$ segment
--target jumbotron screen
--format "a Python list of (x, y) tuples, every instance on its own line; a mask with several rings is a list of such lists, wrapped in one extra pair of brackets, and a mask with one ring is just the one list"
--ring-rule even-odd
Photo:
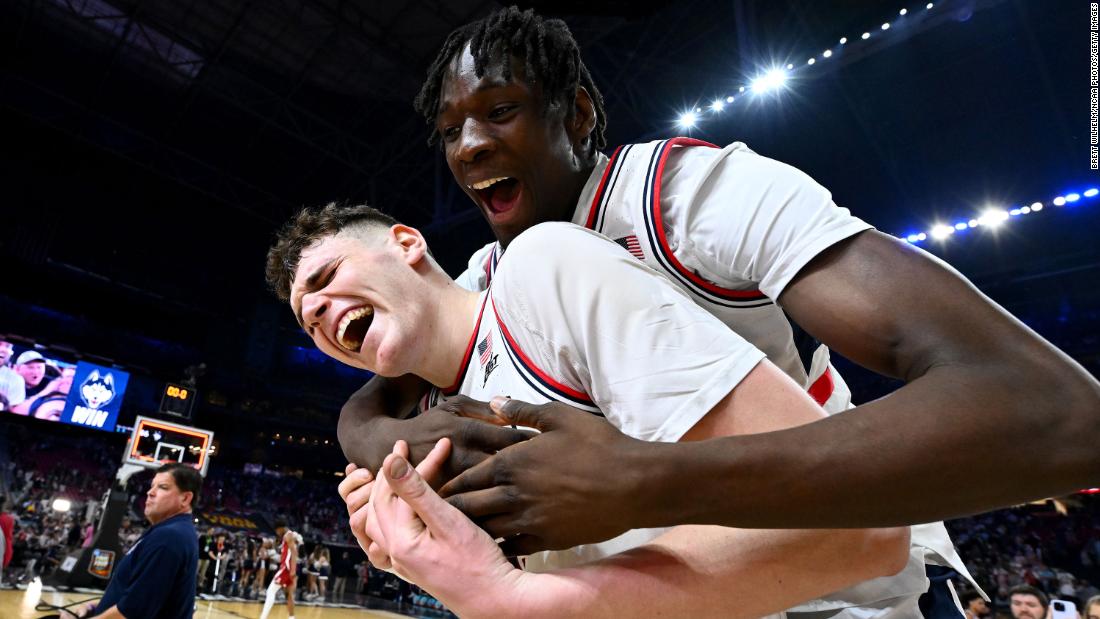
[(129, 377), (127, 372), (83, 361), (74, 363), (56, 358), (51, 352), (13, 346), (10, 342), (0, 340), (0, 411), (55, 422), (61, 422), (109, 432), (114, 431)]

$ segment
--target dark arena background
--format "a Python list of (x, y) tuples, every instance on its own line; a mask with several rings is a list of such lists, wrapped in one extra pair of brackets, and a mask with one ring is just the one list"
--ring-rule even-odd
[[(244, 563), (283, 516), (306, 538), (301, 560), (325, 547), (330, 568), (327, 590), (302, 574), (297, 617), (447, 616), (443, 606), (416, 588), (367, 566), (336, 490), (346, 464), (335, 435), (340, 405), (370, 377), (321, 355), (264, 283), (264, 257), (277, 227), (299, 208), (335, 201), (370, 204), (424, 231), (437, 261), (456, 276), (471, 252), (493, 239), (487, 224), (456, 184), (412, 101), (437, 50), (450, 30), (503, 6), (481, 1), (240, 0), (5, 0), (0, 6), (0, 338), (11, 344), (7, 366), (41, 355), (47, 376), (74, 385), (112, 373), (115, 398), (97, 414), (58, 402), (55, 416), (0, 412), (0, 489), (15, 520), (12, 561), (3, 571), (0, 617), (39, 617), (39, 600), (56, 605), (97, 597), (92, 589), (55, 586), (64, 562), (93, 540), (138, 415), (213, 431), (203, 496), (195, 511), (203, 550), (222, 549), (200, 584), (196, 610), (202, 617), (259, 616), (263, 583), (242, 583)], [(934, 2), (588, 1), (519, 3), (567, 22), (606, 101), (609, 145), (687, 135), (721, 145), (736, 141), (808, 173), (855, 215), (951, 263), (984, 292), (1095, 375), (1100, 371), (1100, 179), (1090, 157), (1089, 3), (1076, 0), (946, 0)], [(991, 599), (990, 612), (1008, 617), (1008, 589), (1023, 582), (1082, 607), (1100, 588), (1100, 525), (1095, 488), (1080, 493), (949, 522), (956, 546)], [(129, 479), (118, 536), (124, 550), (143, 532), (142, 504), (152, 473), (145, 469)], [(839, 360), (857, 404), (883, 396), (901, 385)], [(1040, 460), (1049, 455), (1020, 443), (1018, 457)]]

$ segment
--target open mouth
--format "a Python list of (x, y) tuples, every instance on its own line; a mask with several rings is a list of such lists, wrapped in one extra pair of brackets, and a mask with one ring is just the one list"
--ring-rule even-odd
[(337, 331), (337, 341), (340, 346), (351, 352), (359, 352), (367, 332), (372, 322), (374, 311), (372, 306), (365, 306), (347, 312), (340, 321)]
[(497, 177), (472, 184), (470, 187), (475, 190), (492, 213), (497, 214), (511, 210), (515, 205), (520, 194), (520, 184), (517, 179), (509, 177)]

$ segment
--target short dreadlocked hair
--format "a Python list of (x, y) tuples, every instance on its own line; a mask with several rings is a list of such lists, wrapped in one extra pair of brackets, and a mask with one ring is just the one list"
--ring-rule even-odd
[(318, 209), (304, 208), (282, 227), (267, 255), (266, 266), (266, 280), (273, 292), (284, 302), (289, 300), (291, 286), (304, 250), (326, 237), (335, 235), (351, 226), (375, 226), (388, 228), (398, 223), (393, 217), (366, 205), (347, 206), (332, 202)]
[[(475, 72), (478, 78), (483, 77), (492, 61), (502, 60), (503, 79), (512, 80), (511, 56), (524, 61), (526, 82), (538, 83), (542, 85), (544, 113), (555, 103), (571, 104), (578, 86), (586, 88), (592, 100), (596, 121), (590, 140), (589, 155), (606, 147), (606, 117), (603, 98), (581, 58), (579, 48), (567, 25), (559, 19), (545, 19), (530, 9), (522, 11), (512, 6), (454, 30), (448, 37), (428, 70), (427, 77), (414, 101), (414, 108), (423, 115), (428, 123), (434, 125), (440, 102), (443, 78), (451, 61), (468, 43), (475, 62)], [(438, 132), (433, 128), (428, 145), (438, 140)]]

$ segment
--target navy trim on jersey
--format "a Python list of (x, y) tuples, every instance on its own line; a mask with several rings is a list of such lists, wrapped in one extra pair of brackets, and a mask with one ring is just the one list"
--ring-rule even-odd
[(538, 368), (522, 351), (511, 335), (496, 309), (494, 300), (493, 307), (497, 322), (503, 336), (506, 352), (521, 377), (537, 392), (551, 400), (556, 400), (601, 416), (603, 414), (587, 394), (557, 381), (547, 373)]
[(590, 207), (590, 211), (586, 223), (586, 227), (602, 234), (605, 223), (606, 206), (616, 186), (622, 167), (622, 162), (626, 160), (629, 152), (635, 145), (619, 146), (610, 159)]
[(484, 267), (485, 277), (485, 284), (487, 288), (491, 282), (496, 270), (502, 252), (501, 251), (499, 242), (495, 242), (488, 258), (485, 263)]
[(459, 389), (468, 370), (473, 351), (484, 313), (490, 294), (486, 292), (475, 324), (471, 335), (461, 364), (453, 384), (449, 387), (441, 390), (443, 395), (449, 397), (457, 394)]
[(660, 211), (660, 186), (664, 164), (672, 148), (677, 145), (718, 147), (705, 142), (688, 138), (675, 138), (665, 141), (652, 152), (647, 169), (642, 198), (646, 234), (656, 260), (671, 277), (682, 284), (692, 293), (713, 304), (730, 308), (751, 308), (772, 305), (772, 300), (758, 290), (749, 291), (726, 289), (705, 280), (682, 265), (668, 246), (664, 234)]

